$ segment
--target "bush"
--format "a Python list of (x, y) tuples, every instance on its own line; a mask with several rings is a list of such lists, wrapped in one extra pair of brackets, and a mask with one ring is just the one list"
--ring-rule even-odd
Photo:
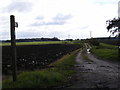
[(93, 38), (89, 40), (89, 42), (90, 44), (95, 46), (99, 46), (101, 44), (95, 39)]

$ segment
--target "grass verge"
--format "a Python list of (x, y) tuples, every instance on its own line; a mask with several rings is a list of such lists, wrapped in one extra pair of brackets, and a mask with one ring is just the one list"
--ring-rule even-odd
[(68, 55), (62, 56), (64, 57), (49, 65), (50, 66), (52, 67), (50, 68), (49, 68), (41, 70), (28, 72), (24, 72), (18, 75), (18, 80), (15, 82), (12, 81), (12, 78), (7, 79), (2, 81), (3, 88), (44, 88), (55, 87), (63, 85), (65, 85), (69, 80), (68, 76), (69, 77), (76, 72), (70, 68), (73, 67), (76, 63), (75, 61), (76, 55), (79, 50), (77, 50), (73, 52), (70, 54), (66, 54)]
[(93, 46), (92, 51), (92, 53), (96, 55), (97, 57), (98, 55), (98, 58), (106, 60), (117, 61), (118, 59), (118, 51), (117, 46), (107, 44), (101, 43), (100, 42), (100, 46)]

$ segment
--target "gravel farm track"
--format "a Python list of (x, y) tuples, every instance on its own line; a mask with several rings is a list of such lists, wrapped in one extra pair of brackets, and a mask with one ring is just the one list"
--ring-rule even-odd
[(70, 85), (65, 88), (65, 89), (68, 88), (68, 89), (71, 88), (109, 88), (107, 89), (112, 88), (120, 89), (120, 73), (119, 75), (120, 69), (119, 71), (120, 67), (120, 63), (110, 62), (103, 60), (97, 59), (94, 55), (89, 52), (89, 48), (91, 47), (86, 47), (86, 51), (87, 50), (85, 54), (86, 55), (88, 59), (85, 59), (82, 54), (83, 52), (83, 50), (80, 51), (77, 56), (76, 59), (77, 64), (74, 67), (74, 69), (78, 72), (74, 75), (73, 75), (72, 79), (70, 81)]

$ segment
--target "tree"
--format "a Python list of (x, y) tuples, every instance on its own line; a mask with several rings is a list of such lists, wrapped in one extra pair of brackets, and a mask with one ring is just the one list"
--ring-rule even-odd
[[(115, 33), (117, 33), (116, 36), (118, 39), (118, 60), (120, 60), (120, 18), (115, 19), (117, 18), (112, 19), (114, 20), (108, 20), (106, 21), (108, 25), (107, 28), (110, 33), (112, 33), (113, 36)], [(114, 28), (114, 29), (113, 30), (113, 28)]]
[[(113, 20), (108, 20), (106, 21), (108, 25), (107, 28), (110, 33), (112, 33), (113, 36), (116, 32), (117, 33), (117, 37), (119, 37), (120, 35), (120, 18), (116, 19), (115, 17)], [(113, 30), (113, 28), (114, 28), (114, 29)]]

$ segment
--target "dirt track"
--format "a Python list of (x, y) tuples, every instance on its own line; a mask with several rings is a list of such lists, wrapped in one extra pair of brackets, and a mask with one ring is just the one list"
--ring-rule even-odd
[(120, 64), (116, 63), (113, 63), (101, 60), (98, 59), (91, 54), (89, 53), (91, 52), (87, 52), (86, 55), (89, 59), (87, 60), (83, 57), (81, 53), (83, 52), (81, 51), (80, 51), (76, 58), (77, 64), (76, 66), (75, 64), (75, 69), (77, 72), (77, 73), (74, 77), (74, 78), (71, 82), (71, 86), (67, 87), (70, 88), (120, 88), (120, 77), (119, 72)]

